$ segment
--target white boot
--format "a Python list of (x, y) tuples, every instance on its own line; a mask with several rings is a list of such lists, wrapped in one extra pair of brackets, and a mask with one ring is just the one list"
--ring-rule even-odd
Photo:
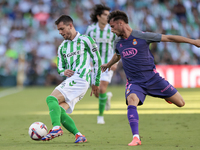
[(97, 116), (97, 124), (105, 124), (104, 117), (105, 116)]

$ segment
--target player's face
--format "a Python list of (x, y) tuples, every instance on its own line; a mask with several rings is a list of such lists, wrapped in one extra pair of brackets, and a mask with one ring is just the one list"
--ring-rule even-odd
[(58, 31), (59, 29), (59, 34), (61, 34), (65, 40), (71, 40), (72, 35), (71, 30), (71, 24), (70, 23), (68, 24), (67, 25), (62, 22), (60, 22), (57, 26)]
[(113, 19), (111, 19), (109, 25), (110, 23), (111, 29), (111, 31), (117, 35), (118, 36), (123, 36), (123, 31), (121, 25), (120, 27), (120, 23), (117, 19), (117, 21), (113, 21)]
[(108, 14), (109, 16), (109, 11), (108, 10), (104, 10), (102, 14), (100, 15), (102, 16), (97, 16), (98, 22), (102, 24), (107, 24)]

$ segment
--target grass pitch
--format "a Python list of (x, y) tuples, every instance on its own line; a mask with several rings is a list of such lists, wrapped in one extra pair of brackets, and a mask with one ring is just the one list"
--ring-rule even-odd
[(85, 135), (88, 141), (87, 143), (74, 144), (74, 136), (64, 129), (64, 135), (47, 142), (31, 140), (28, 134), (28, 129), (31, 124), (36, 121), (40, 121), (46, 124), (49, 130), (52, 127), (45, 99), (52, 91), (55, 87), (32, 87), (21, 89), (5, 89), (1, 88), (0, 93), (0, 150), (33, 150), (37, 149), (48, 150), (53, 150), (55, 149), (64, 150), (68, 149), (73, 150), (81, 149), (82, 150), (107, 150), (105, 149), (126, 150), (132, 149), (139, 150), (200, 150), (200, 89), (178, 89), (182, 95), (186, 102), (186, 104), (183, 108), (179, 108), (174, 105), (169, 104), (160, 98), (147, 97), (143, 106), (138, 107), (139, 117), (139, 129), (142, 142), (142, 145), (134, 147), (127, 146), (128, 143), (131, 142), (132, 138), (131, 130), (129, 126), (126, 114), (127, 111), (124, 96), (124, 86), (111, 86), (107, 89), (113, 93), (111, 106), (111, 110), (105, 112), (105, 125), (98, 125), (96, 124), (98, 112), (98, 100), (94, 96), (90, 97), (91, 88), (89, 89), (85, 96), (75, 107), (74, 112), (70, 115), (75, 122), (77, 127), (81, 133)]

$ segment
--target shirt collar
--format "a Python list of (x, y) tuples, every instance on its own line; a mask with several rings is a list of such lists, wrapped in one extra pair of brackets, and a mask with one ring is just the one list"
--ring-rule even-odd
[(80, 33), (78, 31), (76, 32), (77, 34), (73, 40), (71, 41), (77, 41), (79, 36), (80, 36)]
[[(106, 24), (105, 28), (104, 26), (104, 31), (108, 29), (109, 25), (110, 24)], [(96, 25), (98, 30), (101, 30), (99, 26), (99, 25), (98, 21)]]
[[(77, 30), (76, 33), (77, 33), (75, 37), (72, 41), (74, 42), (78, 40), (78, 38), (80, 35), (80, 34)], [(72, 40), (65, 40), (65, 42), (70, 41)]]

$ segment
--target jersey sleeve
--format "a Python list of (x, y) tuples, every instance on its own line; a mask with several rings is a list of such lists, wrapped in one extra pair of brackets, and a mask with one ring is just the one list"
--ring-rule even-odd
[(117, 37), (114, 42), (113, 48), (114, 48), (116, 54), (119, 55), (120, 55), (119, 50), (118, 52), (117, 46), (116, 46), (118, 42), (120, 39), (121, 38)]
[(58, 49), (57, 56), (57, 70), (60, 76), (64, 76), (64, 72), (66, 68), (66, 65), (63, 54), (62, 53), (62, 45), (60, 45)]
[(136, 30), (133, 30), (132, 33), (133, 36), (146, 40), (147, 43), (158, 42), (162, 41), (161, 40), (161, 36), (163, 36), (159, 33), (148, 32), (144, 32)]
[(99, 86), (100, 82), (101, 70), (101, 66), (100, 68), (101, 64), (102, 64), (100, 55), (98, 50), (97, 45), (94, 40), (90, 37), (87, 38), (89, 39), (88, 44), (87, 42), (89, 48), (88, 51), (90, 55), (90, 56), (92, 59), (93, 68), (94, 74), (92, 81), (92, 84), (97, 85), (95, 86)]

